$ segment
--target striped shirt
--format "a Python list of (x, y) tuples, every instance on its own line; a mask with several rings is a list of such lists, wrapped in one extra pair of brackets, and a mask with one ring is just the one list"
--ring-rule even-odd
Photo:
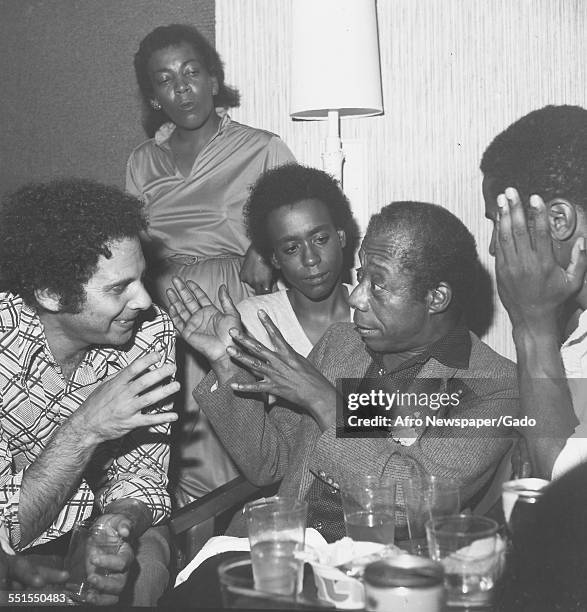
[[(19, 499), (23, 474), (41, 453), (59, 426), (71, 416), (100, 384), (145, 354), (157, 350), (163, 355), (162, 361), (174, 363), (175, 332), (169, 317), (154, 305), (141, 319), (132, 343), (122, 347), (90, 347), (70, 379), (66, 381), (49, 348), (42, 324), (34, 310), (26, 305), (18, 295), (0, 292), (0, 516), (9, 530), (11, 545), (20, 550)], [(101, 511), (114, 500), (126, 498), (138, 499), (146, 504), (153, 512), (153, 525), (162, 522), (170, 514), (170, 499), (166, 490), (169, 455), (169, 424), (148, 428), (140, 428), (117, 440), (105, 442), (98, 447), (84, 473), (80, 484), (47, 530), (27, 546), (33, 546), (52, 540), (70, 531), (75, 522), (90, 517), (95, 503)], [(169, 401), (161, 410), (171, 409)]]

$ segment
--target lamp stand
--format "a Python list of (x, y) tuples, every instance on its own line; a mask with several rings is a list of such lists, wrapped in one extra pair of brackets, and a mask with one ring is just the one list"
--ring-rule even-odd
[(340, 138), (339, 121), (339, 114), (338, 110), (328, 110), (328, 132), (325, 149), (322, 155), (322, 160), (323, 170), (333, 176), (342, 188), (342, 170), (344, 159), (344, 153), (342, 149), (342, 142)]

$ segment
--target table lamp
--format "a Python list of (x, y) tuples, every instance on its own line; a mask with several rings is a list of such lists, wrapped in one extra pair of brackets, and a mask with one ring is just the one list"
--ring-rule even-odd
[(342, 186), (342, 166), (344, 158), (340, 137), (339, 118), (372, 116), (383, 112), (380, 72), (376, 7), (375, 0), (293, 0), (292, 33), (291, 93), (290, 116), (295, 119), (310, 120), (328, 120), (328, 133), (322, 158), (324, 170), (333, 175)]

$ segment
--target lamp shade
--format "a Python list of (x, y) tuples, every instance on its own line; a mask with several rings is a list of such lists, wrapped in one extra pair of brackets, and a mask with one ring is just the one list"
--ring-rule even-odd
[(383, 112), (381, 88), (376, 9), (375, 0), (293, 0), (292, 29), (291, 100), (290, 115), (295, 118), (308, 119), (325, 119), (329, 110), (337, 110), (340, 116), (370, 116)]

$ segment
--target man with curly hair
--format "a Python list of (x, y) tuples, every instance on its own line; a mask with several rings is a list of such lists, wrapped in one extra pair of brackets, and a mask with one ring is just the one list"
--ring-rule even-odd
[[(485, 494), (500, 462), (511, 446), (511, 428), (498, 426), (499, 417), (517, 414), (517, 393), (513, 364), (490, 349), (465, 327), (462, 316), (475, 289), (479, 262), (474, 239), (462, 222), (441, 206), (419, 202), (394, 202), (372, 217), (360, 251), (361, 269), (349, 302), (355, 308), (354, 323), (336, 323), (329, 328), (306, 360), (292, 350), (265, 312), (259, 315), (275, 350), (269, 350), (243, 332), (239, 315), (225, 291), (221, 294), (223, 312), (214, 307), (200, 288), (174, 279), (175, 289), (168, 292), (172, 319), (186, 341), (209, 359), (214, 372), (193, 392), (229, 452), (248, 479), (258, 485), (280, 482), (279, 493), (309, 501), (309, 522), (331, 542), (345, 535), (339, 488), (368, 474), (401, 480), (430, 474), (456, 480), (460, 485), (462, 507), (475, 506)], [(420, 398), (417, 403), (393, 401), (385, 407), (373, 400), (370, 415), (388, 417), (378, 426), (353, 434), (351, 394), (367, 399), (397, 392)], [(407, 537), (403, 500), (400, 494), (395, 537)], [(269, 412), (258, 398), (258, 392), (272, 393), (280, 399)], [(481, 419), (487, 427), (459, 427), (462, 420)], [(450, 394), (455, 403), (434, 404), (439, 393)], [(445, 419), (445, 425), (435, 425), (435, 417)], [(233, 532), (243, 531), (243, 525), (233, 524)], [(337, 424), (337, 402), (342, 410)]]
[(143, 284), (145, 264), (138, 236), (147, 226), (140, 201), (117, 189), (90, 181), (73, 179), (25, 186), (6, 198), (0, 211), (0, 277), (7, 291), (0, 293), (0, 515), (15, 549), (36, 558), (62, 557), (75, 522), (88, 518), (116, 533), (124, 540), (117, 554), (90, 555), (88, 602), (103, 604), (115, 604), (126, 587), (129, 598), (133, 586), (128, 575), (137, 573), (134, 604), (154, 604), (155, 592), (166, 587), (169, 552), (163, 529), (158, 526), (168, 518), (170, 510), (167, 482), (169, 424), (177, 419), (170, 410), (170, 396), (176, 392), (173, 326), (167, 316), (153, 304)]
[[(535, 426), (525, 428), (524, 433), (535, 475), (548, 479), (557, 477), (578, 463), (587, 460), (587, 391), (584, 380), (587, 376), (587, 320), (584, 310), (587, 306), (585, 239), (587, 235), (587, 110), (577, 106), (547, 106), (522, 117), (497, 136), (485, 151), (481, 163), (486, 216), (494, 225), (490, 251), (495, 258), (497, 283), (500, 297), (511, 319), (517, 356), (522, 413), (537, 422)], [(582, 313), (577, 321), (572, 314), (578, 309)], [(563, 336), (571, 334), (561, 346)]]

